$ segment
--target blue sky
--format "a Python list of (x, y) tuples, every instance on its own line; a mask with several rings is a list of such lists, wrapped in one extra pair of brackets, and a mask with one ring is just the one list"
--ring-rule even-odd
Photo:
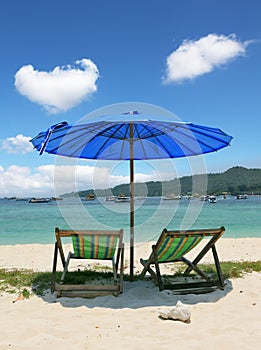
[[(206, 172), (222, 172), (235, 165), (250, 167), (261, 167), (260, 147), (261, 111), (261, 3), (257, 0), (206, 1), (136, 0), (132, 1), (44, 0), (1, 0), (0, 5), (0, 40), (1, 46), (0, 67), (0, 114), (1, 118), (0, 141), (0, 196), (53, 195), (53, 174), (57, 159), (47, 154), (40, 157), (37, 152), (31, 150), (28, 140), (51, 125), (64, 120), (73, 123), (95, 110), (110, 105), (128, 102), (156, 105), (173, 113), (182, 120), (220, 128), (234, 137), (231, 147), (204, 157)], [(77, 189), (90, 188), (94, 180), (96, 188), (128, 181), (127, 164), (117, 164), (81, 162), (77, 170)], [(170, 168), (167, 162), (145, 164), (135, 162), (136, 180), (168, 179), (197, 172), (198, 167), (179, 159)], [(73, 190), (66, 173), (71, 164), (59, 165), (60, 192)], [(97, 166), (100, 175), (93, 180)]]

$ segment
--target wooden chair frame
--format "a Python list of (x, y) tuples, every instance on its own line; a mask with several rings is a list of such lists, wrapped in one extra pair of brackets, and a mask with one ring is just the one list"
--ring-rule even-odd
[[(182, 290), (180, 289), (198, 288), (198, 290), (210, 287), (214, 285), (218, 286), (220, 289), (224, 289), (224, 280), (215, 244), (225, 231), (223, 226), (218, 229), (212, 229), (190, 230), (186, 231), (180, 230), (168, 230), (165, 228), (162, 232), (156, 244), (152, 246), (152, 251), (148, 259), (149, 260), (140, 259), (141, 264), (144, 266), (143, 270), (141, 274), (144, 277), (147, 271), (151, 276), (158, 285), (160, 291), (164, 289), (175, 289)], [(198, 254), (193, 261), (188, 260), (184, 255), (176, 259), (174, 258), (170, 261), (159, 261), (158, 254), (160, 248), (168, 236), (169, 237), (180, 239), (188, 237), (196, 237), (201, 235), (204, 237), (210, 237), (202, 249)], [(174, 263), (177, 262), (182, 262), (186, 264), (187, 268), (184, 273), (186, 277), (192, 270), (205, 280), (207, 282), (193, 282), (191, 283), (187, 282), (183, 283), (163, 284), (160, 268), (160, 263)], [(197, 265), (210, 249), (212, 252), (218, 277), (218, 281), (211, 280)], [(155, 265), (155, 271), (153, 270), (151, 265)]]
[[(51, 292), (57, 291), (57, 297), (61, 297), (62, 295), (71, 296), (93, 297), (111, 294), (116, 296), (123, 291), (123, 280), (124, 258), (123, 230), (79, 230), (75, 231), (71, 230), (61, 230), (56, 227), (55, 232), (56, 239), (54, 251), (53, 264), (51, 287)], [(71, 259), (86, 259), (86, 258), (77, 256), (70, 251), (66, 260), (62, 243), (62, 238), (76, 236), (92, 237), (93, 236), (105, 236), (113, 236), (119, 240), (113, 257), (111, 258), (94, 258), (92, 259), (105, 260), (111, 260), (112, 264), (114, 284), (100, 285), (95, 285), (91, 284), (87, 285), (72, 285), (64, 284), (65, 276), (68, 270), (69, 263)], [(56, 273), (58, 253), (59, 253), (63, 267), (61, 279), (59, 283), (56, 282)], [(117, 274), (119, 267), (119, 277)]]

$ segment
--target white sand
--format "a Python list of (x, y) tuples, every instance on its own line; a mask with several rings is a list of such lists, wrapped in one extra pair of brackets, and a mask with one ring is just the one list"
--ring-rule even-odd
[[(261, 273), (251, 273), (240, 279), (229, 280), (224, 291), (217, 291), (207, 294), (195, 295), (191, 294), (183, 296), (174, 295), (169, 291), (159, 292), (152, 282), (124, 282), (124, 292), (116, 298), (115, 296), (98, 297), (94, 299), (72, 298), (60, 298), (56, 299), (55, 295), (48, 294), (42, 297), (34, 296), (27, 300), (12, 302), (16, 297), (4, 294), (0, 296), (0, 313), (1, 317), (0, 338), (0, 350), (11, 349), (69, 349), (75, 349), (79, 350), (88, 349), (146, 349), (212, 349), (230, 349), (234, 347), (238, 349), (259, 349), (261, 345)], [(0, 268), (29, 268), (41, 271), (51, 271), (52, 265), (53, 245), (16, 245), (14, 246), (0, 246)], [(219, 240), (217, 247), (220, 260), (227, 260), (261, 260), (261, 239), (252, 238), (244, 239), (224, 239)], [(175, 306), (179, 299), (191, 310), (191, 322), (187, 324), (179, 321), (163, 320), (158, 317), (158, 308), (169, 308)], [(140, 257), (147, 257), (150, 247), (150, 243), (136, 246), (136, 261)], [(141, 271), (140, 263), (135, 261), (136, 271)], [(209, 262), (211, 255), (204, 260)]]

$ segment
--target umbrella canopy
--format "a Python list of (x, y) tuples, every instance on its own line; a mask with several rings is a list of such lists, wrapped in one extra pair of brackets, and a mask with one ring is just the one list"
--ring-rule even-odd
[(134, 173), (133, 160), (139, 160), (160, 159), (185, 157), (203, 154), (219, 150), (229, 145), (233, 138), (217, 128), (208, 127), (194, 124), (170, 120), (163, 120), (134, 111), (118, 115), (112, 115), (102, 116), (84, 123), (85, 124), (70, 124), (63, 122), (52, 126), (45, 132), (41, 132), (30, 141), (41, 154), (45, 152), (69, 157), (90, 159), (113, 160), (130, 160), (130, 206), (130, 275), (133, 275), (134, 251)]

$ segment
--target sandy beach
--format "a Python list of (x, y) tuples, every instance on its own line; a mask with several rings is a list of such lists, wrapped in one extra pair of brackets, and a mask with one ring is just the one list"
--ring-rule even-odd
[[(230, 349), (235, 346), (239, 349), (251, 349), (259, 348), (261, 343), (261, 273), (252, 273), (244, 275), (244, 278), (227, 280), (225, 290), (219, 290), (206, 294), (173, 295), (171, 291), (167, 290), (160, 292), (156, 286), (151, 282), (140, 281), (136, 282), (124, 282), (124, 292), (116, 298), (115, 296), (98, 297), (94, 299), (72, 298), (57, 298), (49, 293), (43, 296), (33, 296), (28, 299), (12, 303), (16, 296), (2, 293), (0, 299), (1, 326), (0, 331), (0, 349), (79, 349), (122, 349), (126, 346), (130, 349), (221, 349)], [(50, 271), (52, 266), (53, 246), (49, 245), (30, 244), (28, 245), (0, 246), (0, 268), (23, 268), (41, 271)], [(261, 254), (261, 238), (233, 239), (224, 238), (220, 240), (217, 245), (220, 261), (249, 261), (260, 260)], [(175, 306), (179, 299), (191, 312), (191, 323), (184, 323), (180, 321), (164, 320), (158, 317), (158, 309), (168, 310)], [(137, 274), (141, 269), (139, 262), (140, 257), (147, 257), (150, 250), (151, 243), (145, 243), (135, 246), (135, 270)], [(211, 255), (207, 255), (204, 262), (210, 262)], [(126, 249), (126, 266), (128, 263), (128, 250)], [(66, 245), (66, 249), (70, 250), (70, 245)]]

